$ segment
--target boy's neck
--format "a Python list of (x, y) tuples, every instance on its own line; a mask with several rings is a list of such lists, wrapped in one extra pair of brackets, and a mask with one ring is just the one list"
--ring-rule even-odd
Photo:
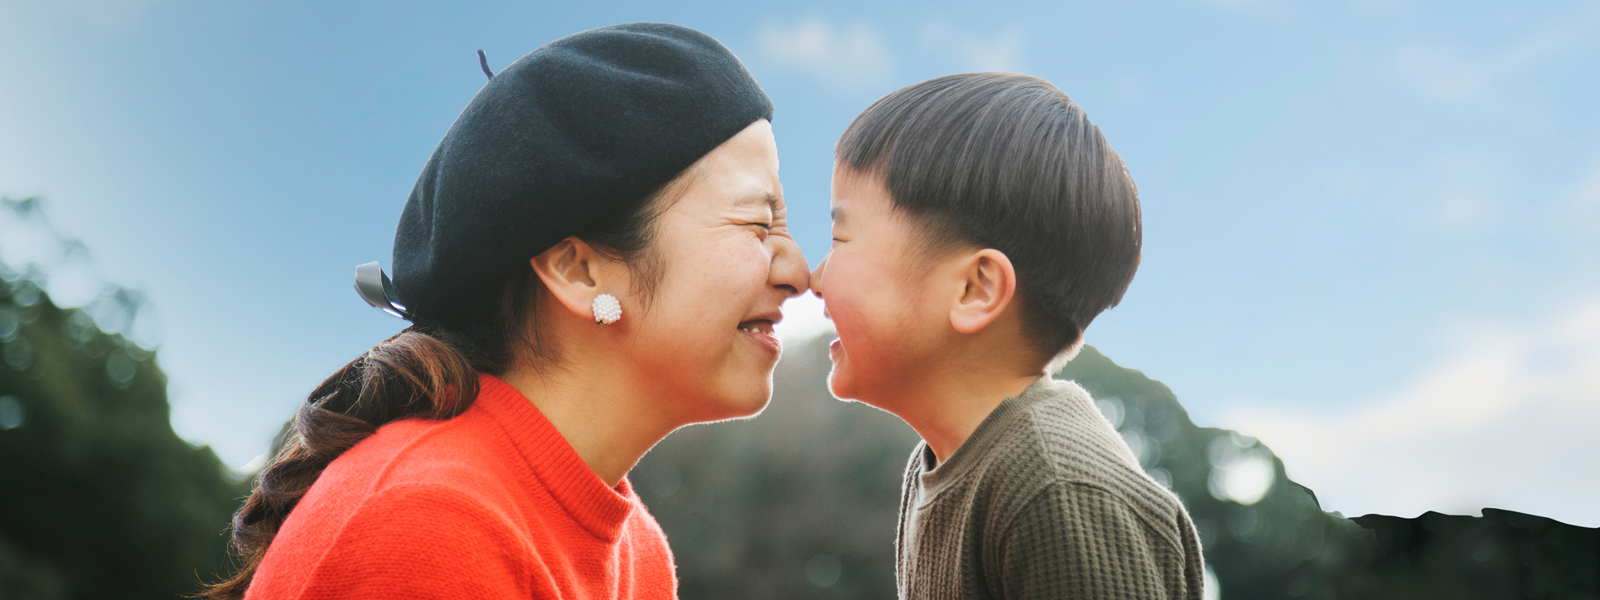
[(1030, 369), (1013, 361), (997, 360), (957, 360), (930, 366), (913, 386), (905, 386), (898, 398), (882, 403), (880, 407), (899, 416), (925, 440), (941, 464), (950, 458), (981, 424), (1005, 399), (1019, 395), (1044, 374), (1042, 369)]

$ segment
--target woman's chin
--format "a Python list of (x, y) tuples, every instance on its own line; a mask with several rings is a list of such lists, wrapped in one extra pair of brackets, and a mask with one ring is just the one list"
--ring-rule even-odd
[(685, 424), (701, 423), (749, 418), (758, 415), (768, 406), (772, 393), (771, 377), (763, 377), (758, 380), (736, 383), (708, 393), (684, 406), (689, 409)]
[(770, 395), (768, 395), (739, 406), (733, 412), (735, 413), (726, 418), (735, 419), (753, 418), (759, 415), (770, 403)]

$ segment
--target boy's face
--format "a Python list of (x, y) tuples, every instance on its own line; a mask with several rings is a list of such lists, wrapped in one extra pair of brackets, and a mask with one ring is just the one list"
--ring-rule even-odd
[(894, 211), (891, 198), (880, 176), (859, 173), (849, 167), (836, 165), (832, 185), (833, 241), (829, 253), (811, 275), (812, 290), (825, 301), (826, 310), (835, 325), (838, 337), (829, 348), (834, 367), (830, 377), (830, 388), (836, 397), (858, 400), (893, 411), (881, 402), (889, 399), (928, 366), (927, 355), (938, 348), (942, 329), (949, 329), (948, 304), (943, 294), (936, 293), (942, 281), (931, 264), (919, 264), (917, 225), (902, 212)]

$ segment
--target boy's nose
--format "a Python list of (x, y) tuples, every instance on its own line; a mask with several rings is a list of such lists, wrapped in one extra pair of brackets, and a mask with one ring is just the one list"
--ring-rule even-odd
[(828, 260), (831, 256), (831, 252), (820, 261), (817, 267), (809, 273), (809, 277), (812, 293), (819, 298), (823, 298), (823, 293), (822, 286), (823, 276)]

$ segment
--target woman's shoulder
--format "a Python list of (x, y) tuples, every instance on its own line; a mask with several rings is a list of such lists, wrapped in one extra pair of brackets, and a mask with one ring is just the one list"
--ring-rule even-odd
[(439, 568), (430, 580), (461, 582), (458, 576), (471, 575), (484, 581), (511, 582), (525, 576), (518, 560), (463, 565), (446, 558), (491, 548), (513, 551), (496, 555), (508, 558), (527, 554), (527, 539), (519, 520), (517, 494), (506, 486), (518, 475), (496, 453), (498, 444), (492, 428), (484, 428), (469, 412), (450, 420), (411, 419), (387, 424), (330, 463), (290, 514), (274, 540), (252, 587), (279, 592), (257, 597), (302, 596), (321, 586), (359, 585), (360, 589), (374, 589)]
[(498, 488), (493, 482), (507, 480), (520, 465), (510, 458), (516, 457), (515, 449), (497, 425), (476, 410), (470, 410), (456, 418), (445, 420), (413, 418), (387, 424), (333, 461), (319, 479), (319, 487), (326, 479), (331, 484), (348, 489), (366, 489), (370, 495), (398, 486), (421, 486), (433, 488), (452, 488), (478, 495)]

